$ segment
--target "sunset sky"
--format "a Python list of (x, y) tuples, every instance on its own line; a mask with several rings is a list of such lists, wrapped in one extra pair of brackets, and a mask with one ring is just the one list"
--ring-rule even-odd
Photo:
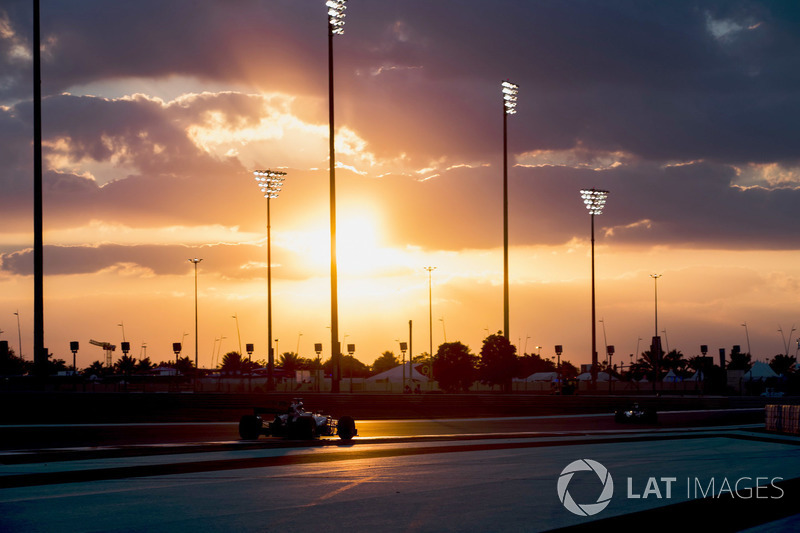
[[(781, 329), (794, 356), (800, 321), (800, 9), (794, 1), (669, 1), (350, 0), (344, 34), (335, 38), (336, 124), (340, 334), (366, 364), (408, 337), (408, 320), (414, 320), (413, 353), (428, 352), (428, 271), (432, 265), (433, 345), (459, 340), (478, 353), (484, 337), (503, 328), (502, 79), (519, 84), (518, 113), (508, 118), (510, 212), (510, 338), (520, 349), (552, 356), (555, 343), (564, 345), (564, 357), (577, 365), (591, 360), (590, 220), (578, 190), (593, 187), (610, 190), (606, 211), (595, 220), (598, 352), (607, 341), (616, 346), (615, 363), (647, 348), (654, 329), (654, 273), (658, 273), (658, 325), (669, 347), (692, 357), (706, 343), (714, 354), (737, 343), (762, 360), (785, 350)], [(272, 202), (273, 330), (279, 349), (311, 357), (315, 341), (324, 343), (323, 359), (330, 356), (327, 22), (325, 0), (149, 1), (126, 2), (41, 0), (44, 167), (45, 347), (70, 363), (69, 340), (80, 340), (79, 368), (104, 356), (88, 339), (121, 343), (123, 330), (135, 357), (145, 354), (156, 362), (172, 358), (171, 343), (184, 340), (184, 355), (194, 356), (194, 273), (189, 258), (198, 257), (200, 366), (211, 367), (214, 349), (238, 350), (237, 315), (242, 344), (255, 343), (254, 358), (267, 359), (266, 204), (252, 177), (253, 169), (280, 169), (288, 173), (282, 194)], [(25, 358), (33, 354), (32, 2), (5, 0), (0, 7), (0, 337), (18, 351), (17, 310)]]

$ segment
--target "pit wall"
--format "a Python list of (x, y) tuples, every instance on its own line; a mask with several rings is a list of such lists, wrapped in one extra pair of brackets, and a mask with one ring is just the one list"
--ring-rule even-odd
[(598, 413), (613, 413), (616, 408), (629, 406), (635, 401), (644, 407), (653, 407), (659, 411), (743, 408), (764, 408), (766, 398), (752, 397), (698, 396), (642, 396), (590, 395), (562, 396), (558, 395), (481, 393), (456, 394), (317, 393), (306, 391), (287, 393), (241, 393), (237, 394), (178, 392), (43, 392), (0, 392), (0, 424), (55, 424), (157, 422), (177, 422), (236, 421), (255, 407), (285, 409), (288, 401), (297, 396), (303, 397), (307, 408), (336, 416), (349, 415), (359, 419), (394, 419), (535, 416)]

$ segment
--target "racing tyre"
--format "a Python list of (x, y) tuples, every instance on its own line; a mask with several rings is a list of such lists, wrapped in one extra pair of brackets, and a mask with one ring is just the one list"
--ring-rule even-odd
[(624, 423), (625, 421), (625, 416), (623, 411), (621, 410), (617, 410), (614, 415), (615, 421), (615, 422), (620, 423)]
[(255, 415), (245, 415), (241, 417), (239, 424), (239, 434), (242, 439), (247, 440), (254, 440), (258, 439), (262, 426), (261, 419)]
[(353, 418), (349, 416), (344, 416), (339, 419), (337, 426), (337, 433), (341, 440), (350, 441), (356, 434), (355, 423)]

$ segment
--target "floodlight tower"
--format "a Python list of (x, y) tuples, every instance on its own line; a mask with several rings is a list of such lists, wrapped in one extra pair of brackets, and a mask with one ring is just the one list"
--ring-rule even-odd
[(501, 88), (503, 96), (503, 208), (504, 246), (503, 250), (504, 268), (504, 336), (507, 341), (509, 337), (509, 277), (508, 272), (509, 268), (508, 249), (508, 174), (507, 151), (507, 117), (516, 113), (518, 86), (506, 80), (501, 83)]
[(268, 375), (268, 390), (272, 391), (274, 388), (274, 354), (272, 346), (272, 304), (271, 281), (271, 235), (270, 212), (270, 200), (278, 198), (278, 194), (281, 190), (286, 173), (281, 171), (263, 170), (255, 170), (254, 174), (256, 182), (262, 194), (267, 200), (267, 271), (268, 301)]
[(344, 33), (344, 22), (346, 6), (346, 0), (328, 0), (326, 4), (328, 11), (328, 59), (329, 127), (329, 151), (330, 197), (331, 268), (331, 329), (332, 361), (333, 365), (331, 392), (339, 393), (341, 349), (338, 339), (338, 283), (336, 241), (336, 209), (335, 186), (335, 150), (334, 113), (333, 40), (334, 35), (340, 35)]
[(433, 358), (432, 345), (432, 271), (436, 269), (436, 266), (428, 266), (423, 268), (428, 272), (429, 276), (429, 356)]
[(606, 202), (609, 191), (593, 189), (581, 189), (581, 196), (586, 207), (590, 214), (591, 222), (591, 287), (592, 351), (592, 360), (591, 377), (592, 389), (596, 388), (598, 358), (596, 350), (596, 321), (595, 298), (595, 254), (594, 217), (601, 214)]

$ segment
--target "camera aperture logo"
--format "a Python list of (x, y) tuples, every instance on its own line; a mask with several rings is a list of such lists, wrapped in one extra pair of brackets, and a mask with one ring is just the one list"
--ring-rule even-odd
[[(557, 492), (561, 502), (568, 511), (580, 516), (592, 516), (602, 511), (610, 502), (614, 489), (613, 479), (607, 469), (599, 462), (589, 459), (581, 459), (572, 462), (562, 470), (557, 483)], [(569, 484), (576, 472), (593, 471), (602, 485), (602, 490), (596, 502), (579, 504), (575, 502), (568, 489)]]

